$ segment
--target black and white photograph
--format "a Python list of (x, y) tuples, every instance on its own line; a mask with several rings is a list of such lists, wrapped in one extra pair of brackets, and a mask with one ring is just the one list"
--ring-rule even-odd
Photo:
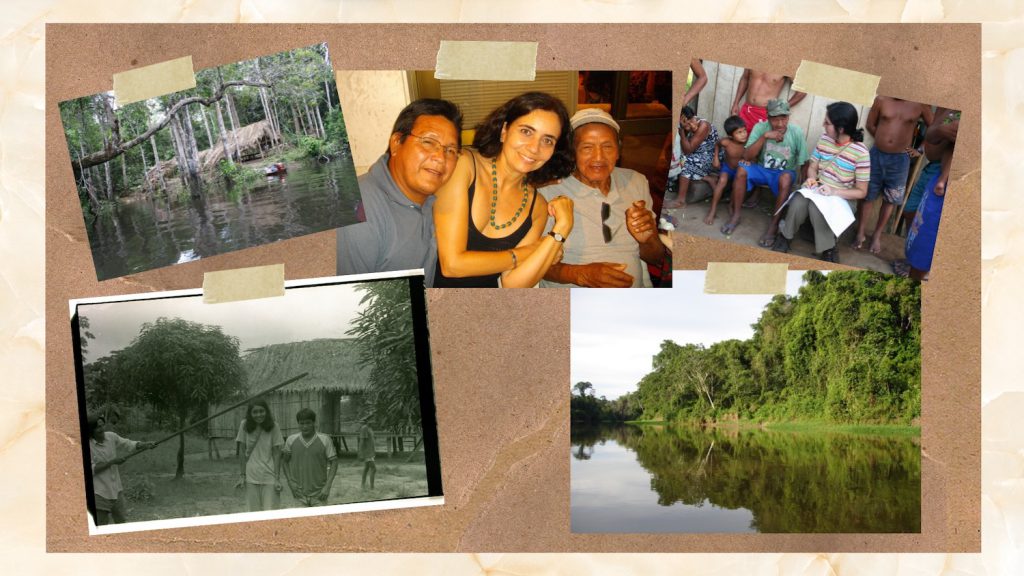
[(422, 277), (396, 273), (356, 282), (335, 278), (288, 282), (283, 296), (213, 304), (204, 303), (201, 289), (71, 301), (86, 490), (92, 534), (440, 504), (442, 496)]
[(121, 103), (111, 91), (60, 102), (59, 107), (70, 163), (98, 280), (114, 278), (331, 229), (354, 222), (359, 190), (327, 43), (322, 43), (196, 71), (194, 88), (135, 102)]

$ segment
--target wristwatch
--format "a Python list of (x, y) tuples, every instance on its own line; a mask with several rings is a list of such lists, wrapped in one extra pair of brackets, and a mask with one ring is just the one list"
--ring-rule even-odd
[(565, 244), (564, 243), (565, 241), (565, 237), (553, 230), (549, 232), (548, 231), (548, 235), (555, 239), (557, 242)]

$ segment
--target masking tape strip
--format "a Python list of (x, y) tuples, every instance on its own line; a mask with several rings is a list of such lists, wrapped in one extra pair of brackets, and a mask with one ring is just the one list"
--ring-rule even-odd
[(535, 81), (536, 62), (538, 42), (442, 41), (437, 54), (434, 78), (438, 79), (451, 80), (527, 81)]
[(285, 292), (284, 283), (284, 264), (274, 264), (274, 265), (209, 272), (204, 273), (203, 290), (203, 303), (212, 304), (270, 297), (283, 296)]
[(739, 263), (709, 262), (706, 270), (704, 292), (710, 294), (780, 294), (785, 293), (788, 264), (762, 263)]
[(872, 105), (878, 88), (880, 77), (856, 71), (804, 60), (800, 64), (792, 83), (792, 88), (798, 91), (805, 92), (837, 100), (841, 100), (868, 106)]
[(155, 64), (128, 71), (113, 74), (113, 89), (117, 103), (120, 106), (196, 87), (196, 82), (191, 55)]

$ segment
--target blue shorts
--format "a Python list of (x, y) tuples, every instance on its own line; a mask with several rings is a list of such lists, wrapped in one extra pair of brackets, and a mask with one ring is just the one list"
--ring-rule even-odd
[(912, 267), (919, 270), (927, 271), (931, 269), (932, 261), (945, 195), (935, 195), (934, 188), (940, 175), (936, 173), (929, 181), (907, 236), (905, 250), (907, 260)]
[(936, 161), (928, 164), (923, 169), (910, 192), (904, 207), (904, 212), (916, 212), (920, 203), (928, 183), (933, 176), (941, 172), (941, 162)]
[(866, 201), (874, 201), (881, 193), (885, 202), (898, 205), (903, 203), (910, 166), (910, 156), (905, 152), (889, 153), (878, 150), (877, 146), (872, 146), (870, 153), (870, 177)]
[(749, 191), (755, 186), (766, 185), (771, 188), (773, 195), (779, 197), (779, 179), (783, 173), (788, 173), (791, 177), (791, 184), (797, 181), (797, 176), (795, 171), (791, 170), (778, 170), (770, 169), (760, 165), (754, 164), (745, 167), (747, 174), (747, 186)]

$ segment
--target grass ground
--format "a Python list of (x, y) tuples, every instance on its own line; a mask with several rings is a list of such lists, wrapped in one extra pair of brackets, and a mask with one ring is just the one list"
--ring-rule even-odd
[[(246, 512), (244, 489), (234, 489), (239, 478), (240, 464), (234, 456), (234, 448), (224, 449), (222, 444), (220, 459), (209, 459), (207, 455), (207, 440), (199, 437), (186, 437), (185, 476), (178, 480), (174, 479), (178, 441), (173, 440), (130, 459), (120, 467), (129, 522), (202, 516)], [(327, 505), (421, 496), (428, 492), (425, 466), (421, 454), (406, 463), (407, 453), (391, 458), (378, 453), (375, 490), (361, 490), (362, 463), (350, 455), (342, 455)], [(281, 499), (281, 509), (300, 507), (285, 485)], [(135, 440), (157, 440), (162, 434), (150, 433), (130, 436)]]

